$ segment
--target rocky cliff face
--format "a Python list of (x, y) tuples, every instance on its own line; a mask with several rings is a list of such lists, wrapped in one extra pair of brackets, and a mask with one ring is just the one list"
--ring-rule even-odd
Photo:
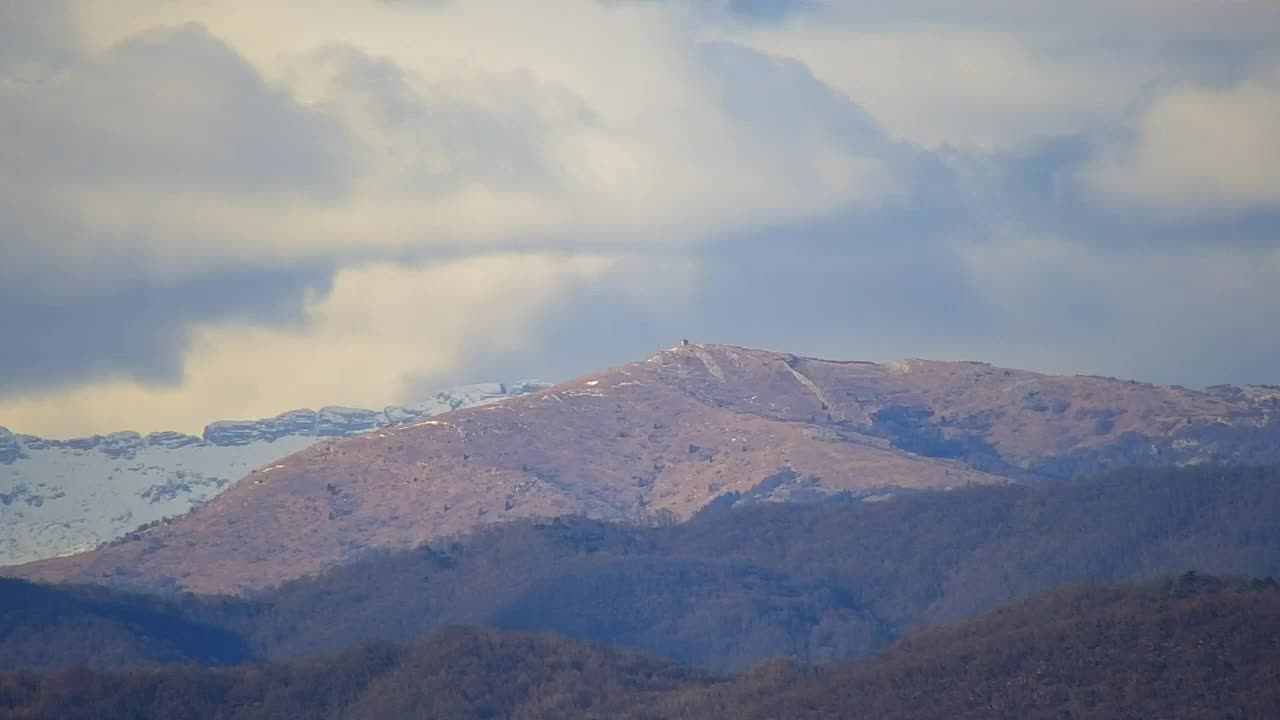
[(201, 437), (171, 431), (142, 434), (130, 431), (65, 440), (52, 440), (0, 430), (0, 565), (19, 563), (86, 550), (145, 524), (182, 514), (213, 497), (252, 470), (322, 439), (345, 437), (410, 422), (442, 412), (511, 398), (545, 388), (546, 384), (528, 381), (510, 384), (477, 384), (441, 391), (414, 405), (373, 410), (333, 407), (297, 410), (256, 421), (221, 421), (208, 424)]
[(27, 451), (54, 450), (97, 451), (111, 458), (127, 458), (148, 447), (171, 449), (198, 446), (234, 447), (259, 442), (272, 442), (286, 436), (322, 438), (346, 437), (379, 428), (393, 426), (431, 415), (527, 394), (551, 386), (538, 381), (526, 380), (514, 384), (496, 383), (470, 385), (438, 392), (423, 403), (411, 406), (389, 406), (380, 411), (327, 405), (318, 411), (307, 409), (292, 410), (267, 419), (214, 421), (206, 426), (201, 437), (170, 431), (152, 432), (144, 437), (133, 430), (64, 440), (51, 440), (32, 435), (16, 434), (0, 426), (0, 463), (10, 464), (25, 456)]
[(885, 364), (829, 361), (727, 346), (680, 345), (652, 357), (489, 407), (467, 409), (320, 443), (262, 468), (190, 515), (92, 553), (13, 569), (30, 578), (87, 580), (210, 591), (246, 591), (331, 567), (373, 548), (408, 546), (510, 518), (570, 514), (643, 522), (687, 517), (700, 509), (752, 502), (807, 501), (830, 494), (878, 501), (906, 492), (988, 483), (1052, 481), (1124, 465), (1279, 461), (1280, 457), (1280, 400), (1267, 388), (1221, 388), (1205, 392), (1101, 378), (1049, 376), (969, 362), (905, 361)]
[(23, 449), (17, 437), (11, 432), (5, 428), (0, 427), (0, 463), (7, 464), (11, 464), (23, 456)]

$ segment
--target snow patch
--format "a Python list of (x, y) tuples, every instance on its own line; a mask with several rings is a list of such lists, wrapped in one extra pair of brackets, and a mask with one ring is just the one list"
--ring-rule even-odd
[(885, 365), (892, 373), (902, 375), (908, 374), (911, 370), (911, 363), (907, 360), (894, 360), (886, 363)]
[(695, 356), (699, 359), (707, 370), (718, 382), (722, 383), (726, 382), (726, 377), (723, 371), (712, 356), (704, 348), (694, 345), (689, 347)]
[(827, 409), (832, 406), (828, 401), (823, 392), (812, 380), (788, 364), (787, 369), (792, 376), (802, 385), (810, 391), (819, 401), (823, 409)]

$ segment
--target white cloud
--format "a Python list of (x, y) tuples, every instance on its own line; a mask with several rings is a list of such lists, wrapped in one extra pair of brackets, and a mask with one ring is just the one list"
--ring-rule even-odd
[(326, 403), (375, 408), (401, 401), (414, 380), (456, 372), (469, 353), (510, 353), (528, 342), (541, 312), (570, 288), (606, 278), (612, 262), (601, 258), (511, 254), (486, 256), (420, 266), (372, 265), (352, 267), (339, 272), (329, 293), (309, 299), (301, 325), (287, 328), (221, 322), (192, 328), (179, 383), (168, 387), (124, 379), (108, 379), (65, 390), (0, 399), (0, 414), (14, 430), (54, 436), (80, 435), (129, 428), (145, 431), (168, 429), (197, 432), (211, 419), (270, 416), (290, 408)]
[[(24, 219), (35, 237), (41, 224), (71, 223), (78, 231), (40, 255), (82, 291), (128, 276), (96, 277), (96, 269), (122, 256), (147, 282), (168, 281), (224, 265), (294, 263), (569, 244), (605, 248), (638, 241), (685, 245), (711, 234), (759, 223), (798, 219), (850, 204), (874, 205), (897, 192), (877, 142), (851, 147), (832, 127), (783, 139), (720, 105), (722, 95), (776, 92), (732, 66), (754, 60), (748, 53), (715, 64), (670, 8), (642, 6), (609, 8), (583, 0), (526, 5), (482, 1), (437, 5), (331, 3), (85, 2), (79, 14), (88, 54), (59, 77), (10, 92), (0, 118), (27, 135), (15, 155), (18, 172), (3, 192), (35, 210)], [(28, 269), (9, 266), (15, 283)]]
[(1176, 218), (1280, 208), (1280, 181), (1276, 181), (1280, 160), (1280, 66), (1232, 87), (1222, 89), (1189, 85), (1160, 96), (1142, 111), (1130, 133), (1104, 147), (1096, 161), (1082, 172), (1082, 179), (1104, 205), (1133, 204)]
[(1144, 58), (1117, 57), (1094, 46), (1072, 48), (1071, 39), (1041, 31), (1025, 32), (1014, 28), (919, 25), (892, 28), (830, 25), (819, 18), (778, 27), (755, 28), (743, 40), (756, 47), (803, 60), (823, 79), (863, 106), (895, 137), (929, 148), (945, 146), (987, 149), (1014, 146), (1030, 139), (1090, 130), (1121, 110), (1144, 85), (1160, 74), (1158, 66)]
[(946, 145), (967, 149), (1010, 148), (1028, 140), (1061, 134), (1090, 133), (1108, 125), (1153, 87), (1181, 80), (1231, 75), (1258, 56), (1274, 52), (1280, 20), (1280, 5), (1270, 0), (1099, 0), (1067, 1), (983, 0), (956, 3), (950, 0), (855, 0), (813, 4), (821, 10), (796, 13), (787, 22), (722, 27), (713, 31), (751, 45), (805, 61), (822, 78), (868, 110), (894, 136), (932, 149)]

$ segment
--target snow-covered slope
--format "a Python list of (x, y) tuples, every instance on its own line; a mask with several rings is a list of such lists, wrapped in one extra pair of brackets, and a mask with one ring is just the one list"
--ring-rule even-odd
[(143, 436), (132, 431), (59, 441), (12, 433), (0, 426), (0, 565), (9, 565), (82, 551), (125, 534), (139, 526), (183, 513), (215, 496), (254, 469), (302, 449), (322, 438), (348, 436), (456, 409), (485, 404), (543, 389), (544, 383), (525, 381), (513, 384), (474, 384), (442, 391), (419, 403), (377, 411), (337, 407), (293, 411), (259, 421), (220, 421), (209, 424), (201, 437), (172, 432), (161, 432)]

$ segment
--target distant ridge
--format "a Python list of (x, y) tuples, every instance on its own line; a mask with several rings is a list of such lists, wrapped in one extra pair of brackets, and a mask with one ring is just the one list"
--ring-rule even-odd
[(410, 422), (439, 413), (493, 402), (545, 389), (550, 384), (529, 380), (510, 384), (498, 383), (465, 385), (437, 392), (417, 404), (373, 410), (339, 407), (293, 410), (270, 418), (251, 421), (217, 421), (207, 425), (201, 437), (165, 430), (144, 435), (131, 431), (53, 441), (0, 428), (0, 565), (15, 564), (87, 550), (146, 524), (182, 514), (213, 497), (253, 470), (323, 439), (346, 437)]

